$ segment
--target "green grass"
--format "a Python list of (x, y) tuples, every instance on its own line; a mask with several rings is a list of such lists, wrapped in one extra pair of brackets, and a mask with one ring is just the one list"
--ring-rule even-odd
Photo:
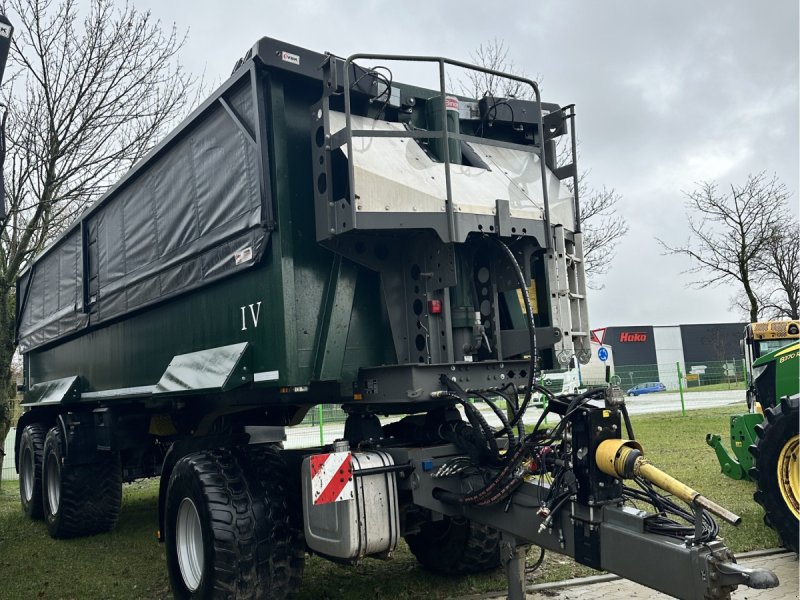
[[(48, 537), (43, 523), (30, 521), (22, 516), (17, 496), (16, 482), (5, 482), (0, 489), (0, 598), (125, 599), (151, 599), (170, 598), (163, 546), (155, 541), (157, 502), (157, 481), (125, 485), (122, 516), (118, 527), (113, 533), (75, 540), (57, 541)], [(714, 500), (742, 516), (743, 524), (737, 529), (721, 523), (721, 535), (734, 552), (777, 546), (777, 537), (763, 525), (760, 507), (752, 501), (753, 483), (729, 480), (721, 475), (714, 453), (704, 442), (706, 432), (721, 433), (727, 444), (730, 408), (692, 411), (686, 418), (678, 413), (632, 416), (634, 431), (652, 462)], [(337, 565), (316, 557), (308, 559), (300, 598), (304, 600), (376, 599), (383, 598), (412, 599), (436, 599), (505, 589), (505, 579), (501, 571), (481, 576), (458, 578), (436, 576), (420, 569), (405, 545), (401, 543), (392, 560), (386, 562), (370, 559), (355, 567)], [(548, 552), (544, 566), (533, 576), (536, 582), (553, 581), (595, 573), (565, 557)]]
[(733, 382), (725, 382), (689, 387), (684, 387), (684, 392), (696, 392), (719, 391), (744, 390), (746, 389), (746, 385), (744, 381)]

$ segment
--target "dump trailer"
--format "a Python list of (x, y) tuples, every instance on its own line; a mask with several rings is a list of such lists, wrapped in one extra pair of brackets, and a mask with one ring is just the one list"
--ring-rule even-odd
[(718, 434), (707, 434), (706, 441), (715, 451), (723, 474), (734, 479), (755, 481), (757, 488), (753, 499), (764, 507), (764, 522), (778, 533), (781, 543), (794, 552), (798, 552), (798, 528), (800, 524), (800, 443), (798, 435), (800, 392), (800, 321), (783, 320), (747, 324), (742, 341), (747, 387), (748, 412), (730, 416), (730, 446), (733, 456), (727, 451)]
[[(724, 598), (739, 584), (768, 588), (778, 584), (772, 572), (741, 568), (719, 538), (710, 511), (735, 524), (739, 518), (659, 471), (642, 456), (618, 388), (557, 396), (536, 383), (542, 370), (590, 359), (580, 211), (576, 179), (574, 106), (544, 103), (534, 81), (439, 57), (358, 55), (343, 59), (264, 37), (238, 62), (231, 78), (39, 256), (18, 280), (18, 344), (24, 357), (25, 411), (19, 422), (15, 454), (23, 509), (59, 539), (113, 529), (120, 509), (122, 482), (159, 476), (158, 529), (175, 598), (283, 598), (298, 590), (307, 551), (344, 563), (391, 555), (402, 536), (423, 567), (444, 573), (473, 573), (505, 565), (511, 598), (523, 598), (525, 549), (532, 544), (573, 557), (580, 563), (614, 572), (680, 598)], [(284, 451), (285, 434), (316, 404), (341, 405), (347, 414), (343, 437), (329, 446)], [(465, 68), (515, 80), (528, 87), (531, 99), (457, 96), (446, 92), (447, 70)], [(430, 89), (394, 82), (391, 66), (400, 61), (428, 64), (439, 81)], [(522, 424), (534, 393), (548, 395), (547, 408), (531, 431)], [(487, 403), (502, 425), (491, 427), (473, 402)], [(554, 428), (543, 427), (545, 413), (561, 416)], [(567, 161), (556, 161), (558, 140), (567, 148)]]

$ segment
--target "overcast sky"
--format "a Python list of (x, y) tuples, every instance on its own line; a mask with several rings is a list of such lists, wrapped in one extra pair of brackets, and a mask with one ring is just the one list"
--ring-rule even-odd
[(517, 67), (541, 78), (546, 101), (577, 105), (582, 167), (590, 169), (590, 185), (613, 187), (624, 197), (621, 206), (631, 230), (619, 247), (604, 289), (590, 293), (591, 326), (720, 322), (742, 320), (729, 306), (736, 288), (691, 289), (685, 258), (664, 256), (654, 237), (681, 242), (688, 236), (682, 194), (702, 179), (714, 179), (725, 187), (763, 169), (777, 174), (790, 190), (795, 210), (798, 196), (798, 52), (798, 0), (657, 0), (475, 2), (470, 0), (414, 2), (297, 0), (280, 2), (264, 0), (135, 0), (136, 7), (150, 9), (155, 17), (189, 31), (182, 59), (187, 68), (219, 83), (227, 77), (235, 61), (261, 36), (270, 36), (307, 48), (345, 56), (357, 52), (432, 54), (465, 60), (480, 43), (497, 38), (504, 40)]

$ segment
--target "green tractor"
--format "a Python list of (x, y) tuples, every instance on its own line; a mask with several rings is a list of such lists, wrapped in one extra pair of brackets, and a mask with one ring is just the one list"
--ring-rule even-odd
[(790, 550), (798, 551), (798, 520), (800, 516), (800, 467), (798, 463), (798, 404), (800, 400), (800, 321), (773, 321), (753, 324), (746, 326), (743, 342), (748, 389), (747, 394), (748, 413), (731, 416), (730, 433), (732, 457), (723, 445), (719, 435), (707, 434), (706, 441), (716, 452), (723, 474), (735, 479), (753, 480), (758, 486), (753, 498), (764, 508), (766, 524), (776, 530), (783, 545)]

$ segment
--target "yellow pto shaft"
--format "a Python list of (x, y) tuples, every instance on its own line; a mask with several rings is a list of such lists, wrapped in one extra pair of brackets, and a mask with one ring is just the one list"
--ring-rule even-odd
[(611, 476), (626, 479), (641, 477), (665, 491), (674, 495), (690, 505), (699, 506), (718, 516), (732, 525), (739, 525), (742, 518), (705, 497), (698, 492), (651, 464), (643, 455), (643, 449), (638, 442), (627, 440), (615, 439), (602, 441), (597, 450), (595, 458), (598, 468), (603, 472)]

